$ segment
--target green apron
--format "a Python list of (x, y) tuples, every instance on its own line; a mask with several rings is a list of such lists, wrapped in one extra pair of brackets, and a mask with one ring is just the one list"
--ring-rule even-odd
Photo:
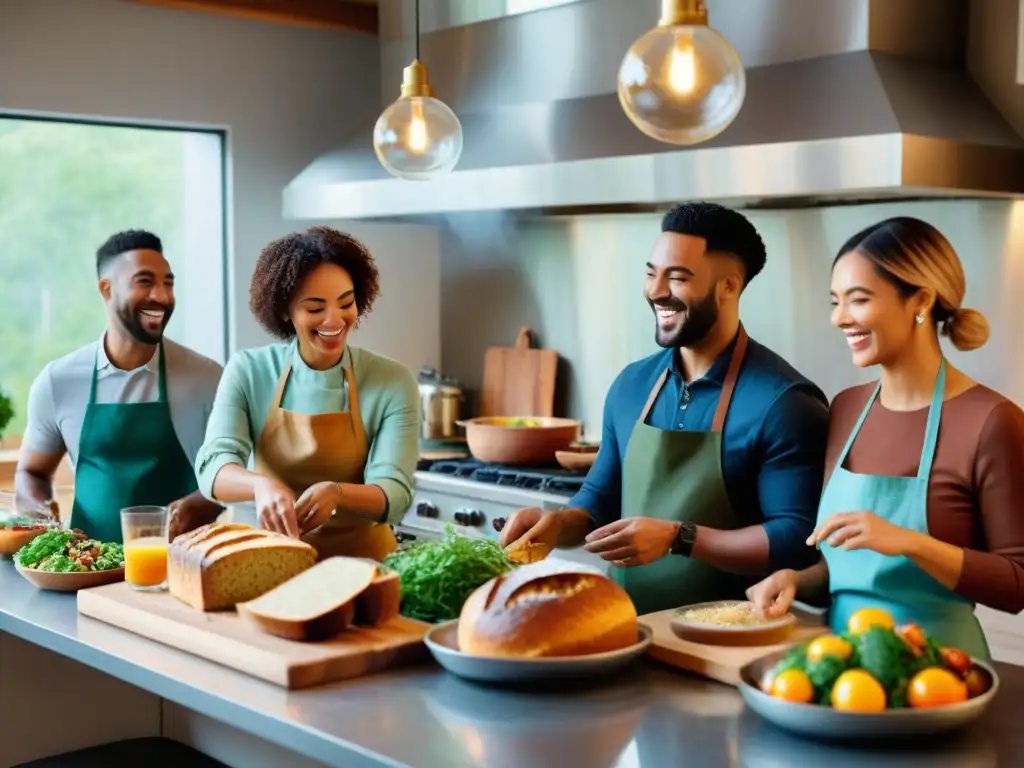
[[(732, 530), (742, 526), (730, 506), (722, 470), (722, 432), (737, 378), (747, 347), (748, 335), (741, 325), (710, 432), (661, 430), (645, 424), (648, 415), (670, 371), (664, 371), (656, 383), (630, 436), (623, 465), (622, 517), (644, 517), (681, 522), (686, 521), (715, 529)], [(750, 580), (746, 577), (730, 574), (693, 558), (670, 554), (650, 564), (630, 567), (611, 566), (609, 575), (628, 592), (640, 615), (717, 599), (742, 599)]]
[[(889, 556), (865, 549), (850, 551), (832, 547), (823, 541), (821, 549), (828, 566), (830, 591), (833, 599), (829, 622), (836, 633), (845, 631), (849, 617), (860, 608), (875, 607), (889, 611), (898, 624), (914, 622), (943, 645), (959, 648), (974, 657), (988, 661), (991, 657), (987, 642), (974, 612), (973, 604), (943, 585), (905, 556)], [(917, 477), (856, 474), (844, 469), (846, 458), (879, 393), (880, 385), (876, 388), (851, 432), (821, 499), (817, 520), (818, 528), (833, 514), (866, 510), (902, 528), (928, 534), (927, 503), (929, 479), (936, 448), (946, 383), (946, 362), (943, 358), (933, 392)]]
[(194, 469), (183, 450), (174, 429), (166, 396), (166, 378), (163, 343), (159, 347), (158, 397), (157, 401), (129, 404), (95, 402), (97, 371), (95, 360), (92, 372), (89, 399), (83, 422), (75, 478), (75, 496), (70, 525), (101, 541), (122, 543), (120, 510), (127, 507), (141, 505), (165, 506), (196, 491), (198, 486)]

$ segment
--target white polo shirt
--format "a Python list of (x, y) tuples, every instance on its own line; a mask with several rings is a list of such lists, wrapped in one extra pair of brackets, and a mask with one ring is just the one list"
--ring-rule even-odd
[[(156, 352), (144, 366), (131, 371), (118, 370), (106, 357), (102, 338), (46, 365), (35, 380), (29, 392), (26, 432), (23, 437), (23, 445), (31, 450), (44, 453), (60, 453), (66, 451), (73, 466), (77, 466), (79, 446), (86, 408), (89, 400), (90, 384), (94, 361), (97, 367), (96, 403), (139, 403), (156, 401), (159, 395), (159, 356)], [(179, 441), (189, 461), (193, 463), (204, 441), (206, 427), (222, 371), (220, 364), (164, 337), (164, 345), (168, 403), (172, 422)]]

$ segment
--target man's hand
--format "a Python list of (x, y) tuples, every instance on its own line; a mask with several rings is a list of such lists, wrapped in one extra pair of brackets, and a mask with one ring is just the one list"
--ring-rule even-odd
[(169, 523), (169, 540), (172, 541), (178, 536), (215, 521), (223, 509), (222, 505), (210, 501), (198, 493), (193, 493), (168, 505)]
[(308, 487), (295, 502), (295, 513), (300, 532), (304, 534), (323, 525), (331, 518), (341, 502), (342, 492), (338, 483), (332, 482), (320, 482)]
[(511, 515), (501, 532), (500, 543), (502, 547), (506, 548), (514, 543), (518, 543), (522, 545), (533, 542), (547, 545), (554, 548), (562, 531), (563, 517), (557, 512), (545, 512), (537, 508), (528, 508), (519, 510)]
[(586, 537), (585, 549), (620, 567), (629, 567), (648, 564), (660, 559), (669, 553), (673, 541), (679, 529), (679, 523), (651, 518), (624, 518), (597, 529)]

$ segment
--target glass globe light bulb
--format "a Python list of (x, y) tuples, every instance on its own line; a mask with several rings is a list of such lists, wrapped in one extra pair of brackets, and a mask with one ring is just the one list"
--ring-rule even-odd
[(692, 145), (711, 139), (727, 128), (739, 113), (745, 97), (746, 79), (743, 63), (735, 49), (724, 36), (704, 23), (678, 23), (674, 20), (696, 21), (700, 16), (690, 16), (688, 12), (676, 11), (674, 17), (669, 10), (673, 3), (666, 1), (661, 23), (636, 41), (627, 52), (620, 66), (617, 89), (620, 103), (626, 115), (640, 131), (657, 140), (678, 145)]
[(463, 147), (463, 131), (457, 116), (446, 104), (435, 97), (427, 79), (426, 68), (415, 60), (406, 70), (401, 96), (382, 113), (374, 127), (373, 142), (378, 159), (388, 172), (398, 178), (410, 180), (428, 180), (452, 171), (459, 161)]

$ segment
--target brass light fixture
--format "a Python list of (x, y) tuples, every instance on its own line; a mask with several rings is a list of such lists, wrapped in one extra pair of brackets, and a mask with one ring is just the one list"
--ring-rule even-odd
[(437, 99), (430, 83), (428, 70), (420, 60), (420, 0), (415, 1), (415, 59), (404, 71), (400, 97), (382, 113), (375, 125), (373, 135), (374, 148), (380, 162), (394, 177), (410, 180), (428, 180), (451, 172), (459, 161), (463, 147), (463, 133), (461, 124), (454, 112), (443, 102)]
[(658, 26), (645, 34), (630, 47), (619, 68), (618, 93), (622, 109), (638, 129), (655, 140), (678, 145), (692, 145), (714, 138), (730, 125), (741, 109), (745, 96), (746, 85), (745, 68), (736, 50), (726, 38), (708, 25), (708, 16), (704, 0), (662, 0), (662, 12)]

